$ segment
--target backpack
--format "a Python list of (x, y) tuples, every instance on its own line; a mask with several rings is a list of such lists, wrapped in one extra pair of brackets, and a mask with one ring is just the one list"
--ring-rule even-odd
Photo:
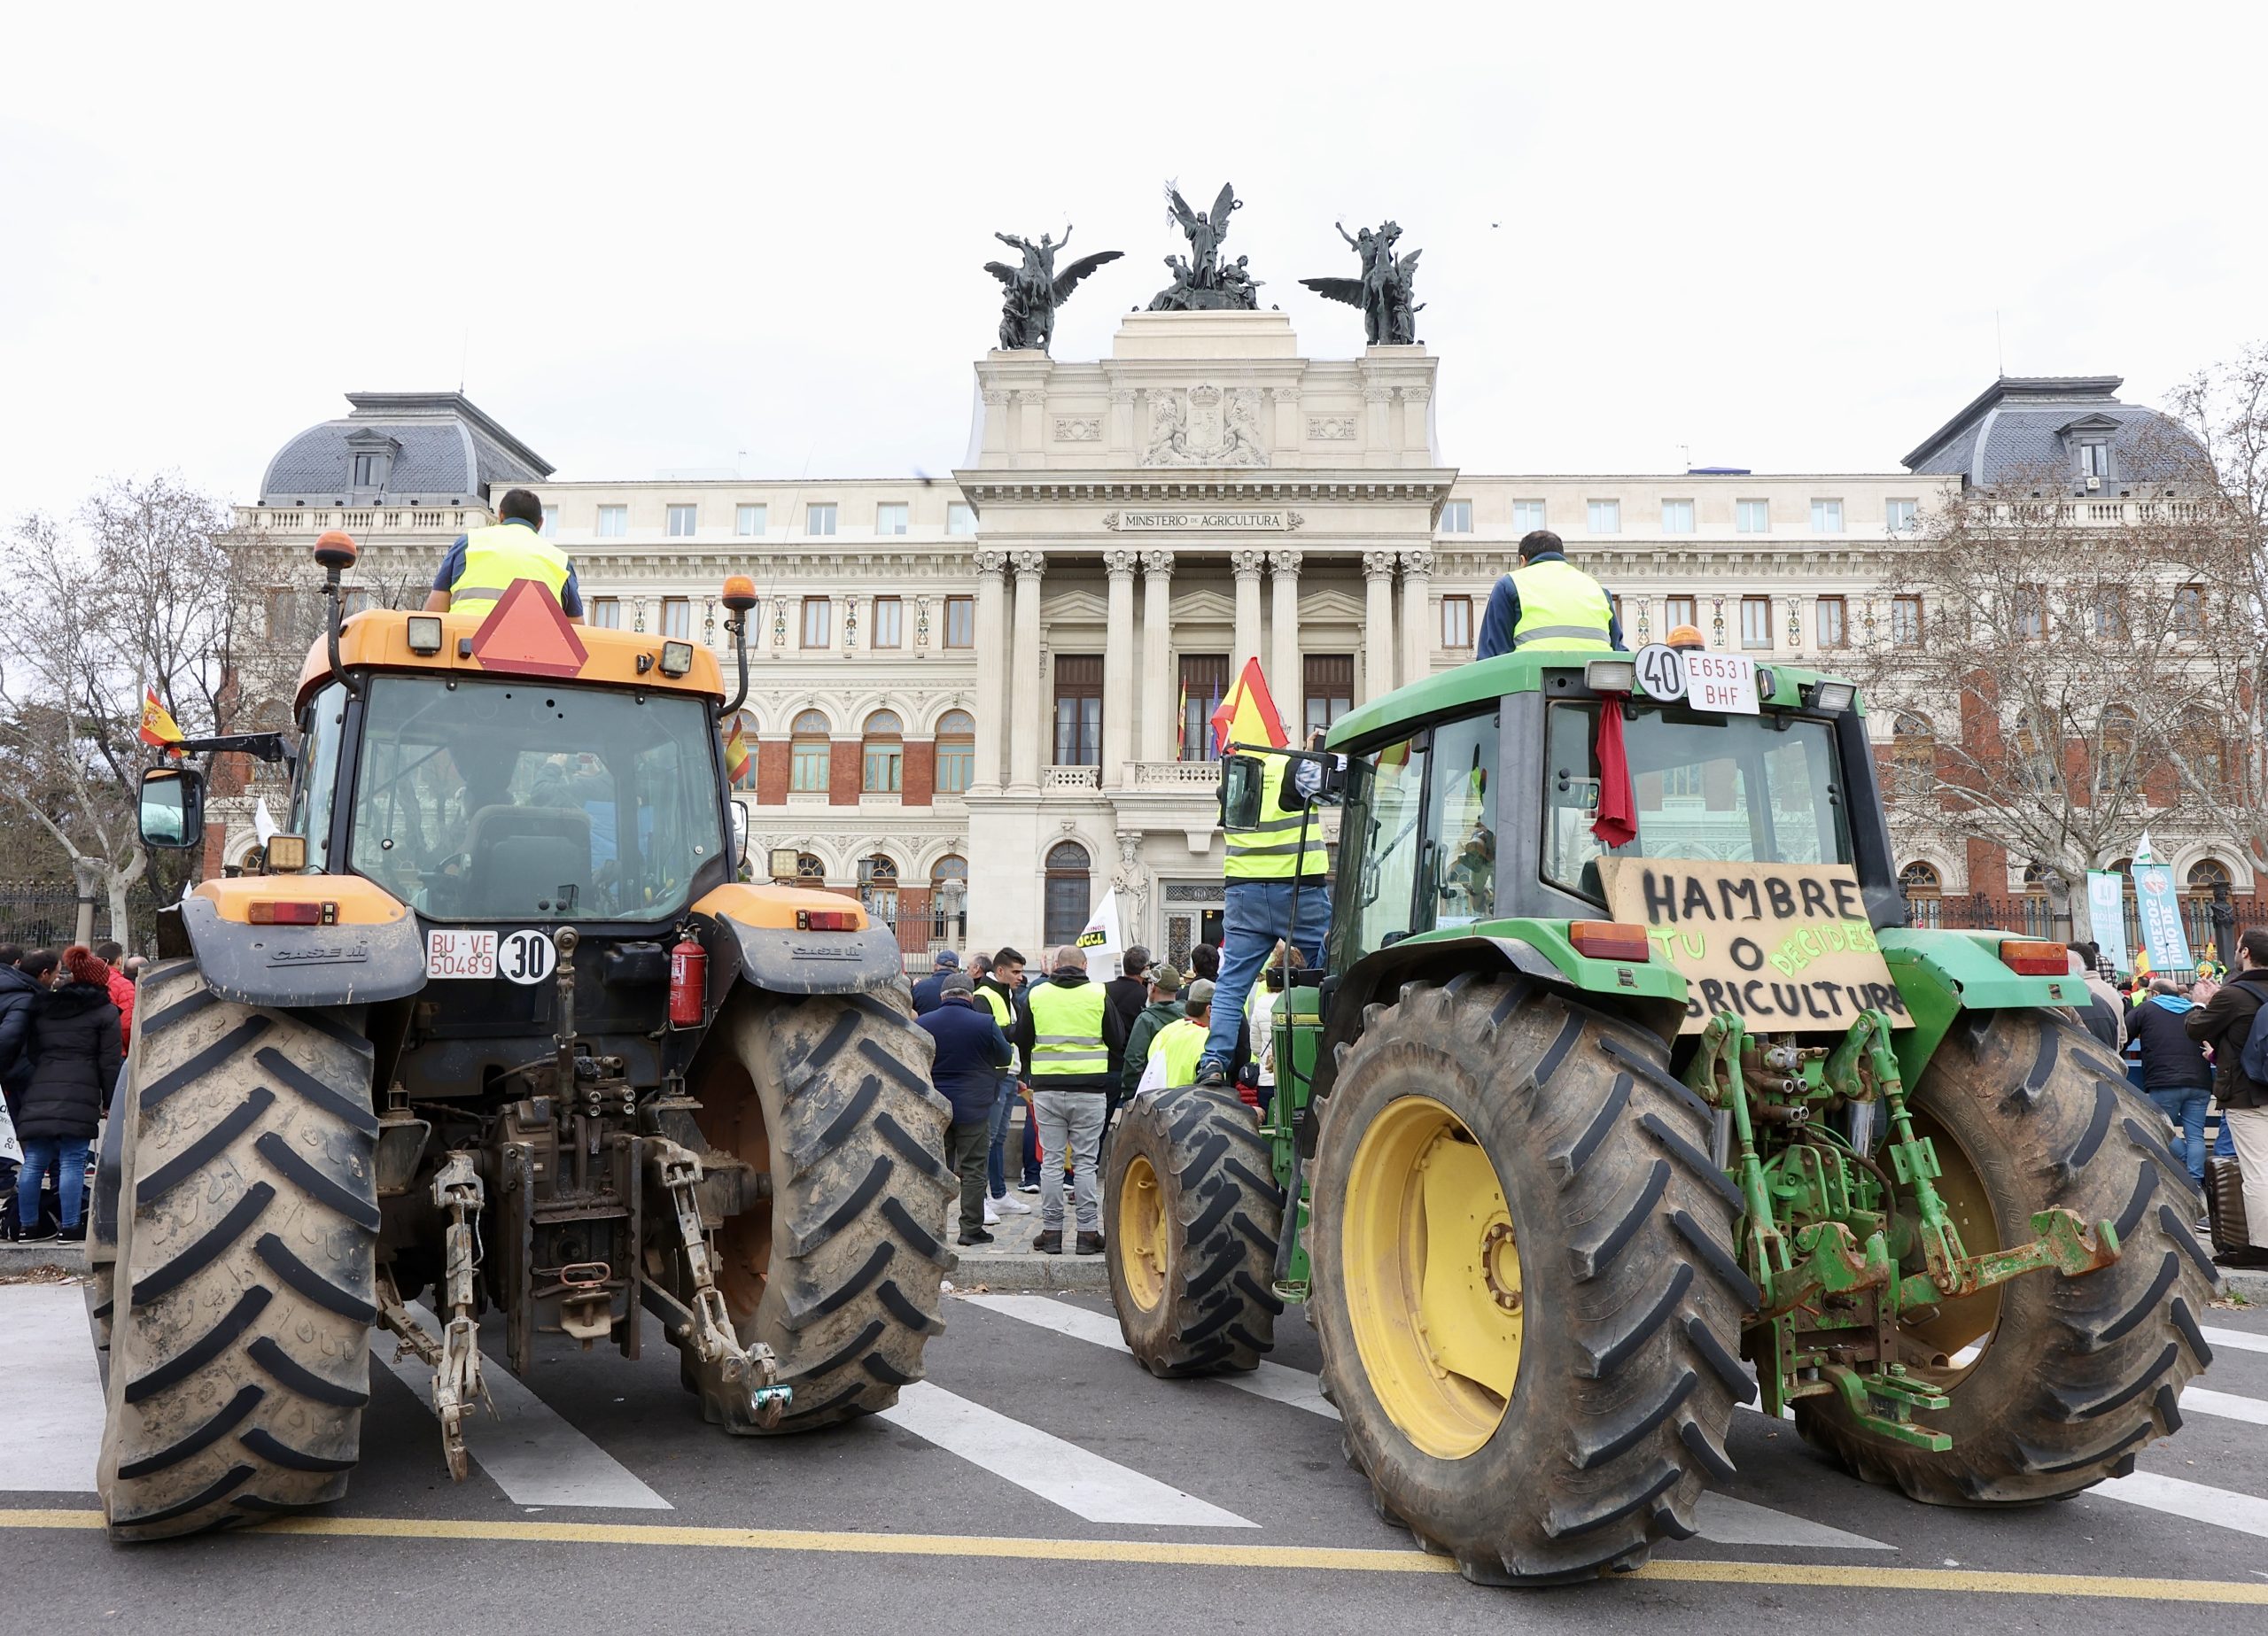
[(2256, 1087), (2268, 1089), (2268, 992), (2254, 984), (2240, 981), (2233, 985), (2241, 987), (2260, 997), (2263, 1003), (2254, 1014), (2249, 1033), (2239, 1057), (2238, 1066), (2241, 1073)]

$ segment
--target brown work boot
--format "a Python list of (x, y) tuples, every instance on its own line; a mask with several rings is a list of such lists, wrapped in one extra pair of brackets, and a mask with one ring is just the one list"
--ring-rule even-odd
[(1039, 1253), (1050, 1255), (1060, 1255), (1063, 1252), (1063, 1234), (1059, 1230), (1052, 1233), (1041, 1233), (1035, 1237), (1033, 1248)]
[(1080, 1231), (1076, 1234), (1076, 1252), (1082, 1255), (1097, 1254), (1103, 1252), (1105, 1246), (1104, 1236), (1099, 1231)]

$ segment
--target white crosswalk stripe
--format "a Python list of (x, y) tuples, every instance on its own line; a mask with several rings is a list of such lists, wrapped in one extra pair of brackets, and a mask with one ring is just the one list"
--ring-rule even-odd
[[(1706, 1493), (1696, 1518), (1699, 1536), (1726, 1544), (1860, 1549), (1894, 1549), (1884, 1543), (1728, 1496)], [(1045, 1296), (983, 1294), (960, 1297), (971, 1304), (1121, 1353), (1129, 1353), (1115, 1317)], [(1263, 1361), (1252, 1376), (1229, 1375), (1207, 1378), (1336, 1419), (1338, 1412), (1321, 1398), (1319, 1381), (1313, 1375)]]
[(104, 1398), (85, 1309), (83, 1286), (74, 1283), (23, 1285), (6, 1289), (6, 1319), (0, 1326), (0, 1403), (7, 1406), (6, 1428), (0, 1435), (0, 1491), (92, 1493), (105, 1417)]
[(2184, 1411), (2268, 1426), (2268, 1400), (2191, 1385), (2184, 1389), (2179, 1399), (2179, 1407)]
[(2085, 1492), (2087, 1497), (2101, 1497), (2268, 1539), (2268, 1500), (2178, 1478), (2139, 1471), (2127, 1477), (2109, 1479)]
[(2217, 1348), (2224, 1347), (2248, 1352), (2268, 1353), (2268, 1336), (2213, 1326), (2202, 1326), (2202, 1334), (2209, 1344)]
[(898, 1403), (877, 1415), (1086, 1520), (1100, 1523), (1251, 1529), (1260, 1525), (1050, 1434), (923, 1381), (903, 1388)]
[[(672, 1505), (564, 1420), (493, 1358), (484, 1356), (482, 1376), (497, 1413), (478, 1412), (466, 1423), (466, 1444), (472, 1459), (510, 1500), (522, 1506), (672, 1509)], [(374, 1330), (372, 1353), (431, 1412), (431, 1369), (413, 1354), (398, 1360), (394, 1337)], [(431, 1334), (441, 1329), (433, 1313), (419, 1303), (409, 1308)]]

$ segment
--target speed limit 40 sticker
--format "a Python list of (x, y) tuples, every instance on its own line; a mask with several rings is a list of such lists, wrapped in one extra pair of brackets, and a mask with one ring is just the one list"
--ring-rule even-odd
[(556, 965), (555, 948), (548, 935), (537, 930), (524, 930), (501, 934), (497, 931), (436, 927), (428, 932), (426, 974), (429, 980), (468, 980), (503, 978), (520, 985), (533, 985), (549, 977)]

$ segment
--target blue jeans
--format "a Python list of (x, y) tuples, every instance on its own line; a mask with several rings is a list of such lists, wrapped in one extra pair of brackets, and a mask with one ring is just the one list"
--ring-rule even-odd
[(1001, 1079), (996, 1100), (989, 1118), (987, 1173), (990, 1195), (995, 1198), (1005, 1198), (1006, 1192), (1006, 1142), (1014, 1108), (1019, 1098), (1018, 1080), (1013, 1074)]
[(39, 1220), (41, 1189), (50, 1170), (58, 1170), (60, 1226), (67, 1229), (78, 1224), (81, 1215), (89, 1141), (83, 1138), (24, 1137), (20, 1142), (26, 1157), (17, 1181), (19, 1221), (26, 1233), (34, 1230)]
[(1214, 996), (1203, 1061), (1225, 1069), (1233, 1056), (1246, 999), (1278, 940), (1288, 935), (1311, 969), (1320, 965), (1323, 943), (1330, 925), (1332, 904), (1328, 882), (1321, 878), (1309, 878), (1298, 885), (1298, 927), (1292, 927), (1293, 881), (1231, 880), (1225, 888), (1224, 944)]
[(2221, 1159), (2235, 1159), (2236, 1152), (2226, 1115), (2226, 1109), (2224, 1107), (2212, 1151), (2212, 1157)]
[(2153, 1089), (2147, 1094), (2181, 1134), (2174, 1145), (2177, 1154), (2183, 1158), (2193, 1181), (2202, 1186), (2206, 1153), (2203, 1128), (2211, 1092), (2209, 1087), (2196, 1086)]

